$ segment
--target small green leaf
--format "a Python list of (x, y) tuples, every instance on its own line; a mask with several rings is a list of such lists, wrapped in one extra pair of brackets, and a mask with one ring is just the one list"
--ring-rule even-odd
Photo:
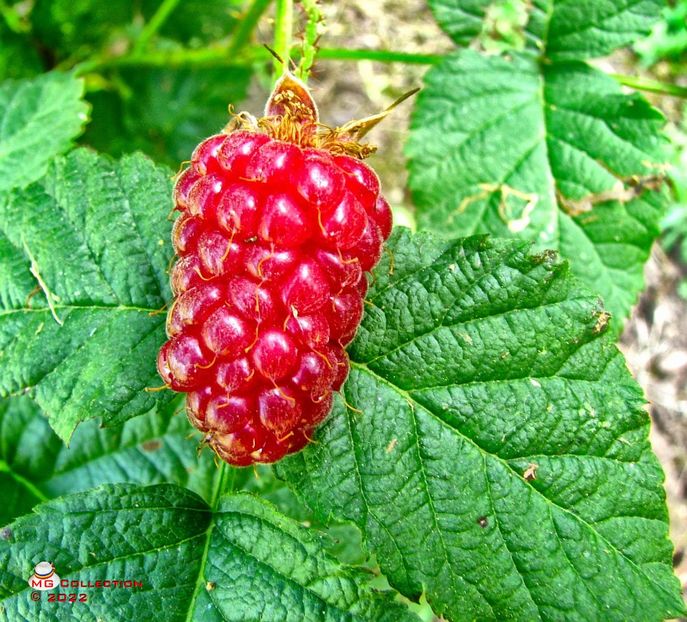
[(136, 154), (115, 163), (86, 150), (76, 150), (65, 158), (58, 158), (42, 181), (0, 199), (0, 368), (0, 396), (28, 391), (46, 414), (59, 437), (68, 440), (78, 422), (100, 416), (104, 424), (121, 423), (172, 399), (171, 392), (148, 392), (144, 389), (162, 384), (155, 370), (156, 353), (165, 336), (163, 307), (170, 298), (167, 270), (172, 252), (170, 239), (171, 177), (169, 170), (157, 167), (144, 157)]
[[(556, 248), (571, 261), (572, 271), (603, 296), (610, 312), (621, 320), (627, 316), (643, 283), (643, 270), (665, 203), (661, 195), (650, 192), (658, 184), (663, 156), (659, 132), (664, 119), (640, 95), (625, 95), (611, 78), (580, 62), (558, 63), (543, 67), (529, 54), (513, 54), (507, 59), (464, 51), (449, 56), (426, 75), (426, 87), (418, 96), (407, 153), (410, 159), (410, 186), (418, 211), (420, 227), (455, 236), (486, 232), (500, 236), (522, 236), (535, 241), (538, 248)], [(613, 329), (620, 331), (623, 322), (617, 321)]]
[(664, 4), (661, 0), (534, 0), (530, 2), (523, 0), (429, 0), (430, 6), (439, 24), (458, 45), (466, 45), (479, 36), (492, 36), (499, 33), (490, 32), (498, 13), (527, 13), (528, 17), (523, 33), (529, 48), (551, 59), (582, 59), (602, 56), (631, 43), (651, 30), (651, 26), (659, 17)]
[(6, 81), (0, 87), (0, 192), (31, 183), (43, 175), (50, 160), (55, 156), (67, 150), (76, 136), (80, 133), (87, 119), (88, 106), (81, 99), (83, 92), (83, 81), (67, 74), (49, 73), (32, 80), (16, 81)]
[(71, 56), (85, 57), (94, 50), (118, 43), (125, 43), (125, 27), (133, 21), (135, 4), (128, 0), (109, 0), (105, 2), (98, 0), (37, 0), (31, 13), (31, 18), (34, 32), (44, 45), (54, 50), (61, 59)]
[[(3, 529), (0, 544), (0, 604), (7, 619), (30, 619), (37, 609), (52, 620), (97, 619), (157, 620), (162, 609), (167, 622), (219, 620), (242, 622), (259, 619), (264, 622), (419, 622), (404, 605), (394, 601), (394, 592), (377, 592), (369, 587), (371, 575), (339, 563), (324, 552), (317, 536), (280, 514), (266, 502), (245, 494), (225, 496), (214, 511), (194, 494), (174, 486), (161, 485), (144, 488), (119, 483), (65, 497), (38, 506), (33, 515), (25, 516)], [(40, 604), (31, 601), (28, 582), (36, 562), (51, 561), (61, 579), (89, 582), (112, 580), (138, 580), (143, 588), (96, 589), (59, 588), (60, 592), (88, 593), (88, 602), (68, 606), (47, 602), (46, 592)]]
[(278, 471), (311, 506), (317, 519), (350, 519), (360, 526), (391, 585), (412, 599), (424, 592), (435, 611), (450, 620), (549, 620), (658, 621), (683, 613), (679, 582), (673, 575), (662, 472), (648, 441), (649, 421), (640, 389), (628, 373), (624, 360), (604, 331), (607, 318), (598, 302), (551, 253), (528, 256), (526, 243), (475, 237), (453, 243), (397, 230), (389, 243), (390, 256), (380, 262), (361, 329), (350, 350), (352, 370), (343, 392), (349, 409), (340, 400), (308, 449), (278, 464)]
[(117, 157), (134, 149), (141, 150), (151, 157), (176, 169), (180, 162), (188, 160), (195, 146), (208, 136), (220, 132), (230, 119), (228, 106), (232, 105), (236, 109), (245, 96), (251, 75), (250, 69), (230, 68), (196, 68), (164, 69), (137, 68), (118, 72), (117, 83), (124, 86), (128, 96), (123, 98), (116, 92), (96, 92), (89, 97), (93, 105), (93, 119), (83, 137), (83, 142)]
[(30, 39), (26, 34), (18, 34), (11, 31), (0, 18), (0, 38), (2, 45), (0, 49), (0, 82), (9, 79), (18, 79), (31, 77), (43, 71), (41, 60), (37, 50)]
[[(186, 0), (178, 3), (173, 11), (162, 25), (159, 32), (162, 36), (185, 43), (191, 43), (197, 45), (226, 38), (232, 31), (235, 26), (242, 7), (248, 3), (243, 0)], [(160, 5), (159, 0), (142, 0), (142, 12), (145, 19), (149, 20), (158, 9)]]
[(68, 448), (52, 431), (45, 417), (30, 399), (22, 397), (6, 399), (0, 402), (0, 473), (7, 481), (1, 484), (5, 501), (0, 509), (0, 524), (5, 524), (26, 513), (38, 502), (66, 494), (81, 491), (105, 483), (127, 482), (140, 484), (173, 483), (189, 488), (206, 499), (210, 499), (217, 470), (210, 450), (199, 453), (197, 444), (192, 441), (192, 429), (183, 413), (183, 402), (177, 399), (167, 407), (127, 421), (123, 426), (102, 429), (94, 419), (77, 427)]

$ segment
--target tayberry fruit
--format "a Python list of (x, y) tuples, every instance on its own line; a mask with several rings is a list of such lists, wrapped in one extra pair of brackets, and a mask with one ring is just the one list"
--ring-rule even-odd
[(189, 167), (178, 176), (174, 193), (175, 207), (180, 213), (172, 233), (177, 259), (170, 276), (175, 299), (166, 321), (169, 341), (161, 348), (157, 363), (160, 374), (169, 388), (187, 393), (187, 411), (190, 422), (205, 434), (206, 443), (223, 459), (234, 465), (271, 462), (304, 447), (331, 407), (333, 391), (339, 390), (349, 371), (344, 346), (351, 341), (361, 321), (367, 284), (364, 272), (371, 270), (381, 256), (382, 244), (391, 232), (391, 210), (381, 194), (377, 175), (362, 160), (374, 150), (358, 141), (366, 129), (378, 121), (380, 115), (333, 130), (320, 125), (315, 105), (304, 85), (286, 72), (268, 102), (265, 116), (257, 120), (246, 114), (238, 115), (221, 133), (206, 139), (194, 150)]

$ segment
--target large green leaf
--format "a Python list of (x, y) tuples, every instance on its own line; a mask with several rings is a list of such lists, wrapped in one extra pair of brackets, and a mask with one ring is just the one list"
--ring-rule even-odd
[(628, 44), (650, 31), (653, 22), (657, 20), (664, 5), (661, 0), (434, 0), (428, 1), (439, 24), (457, 44), (465, 45), (483, 32), (496, 11), (507, 5), (518, 7), (528, 15), (523, 33), (529, 47), (544, 54), (549, 58), (563, 59), (599, 57)]
[(171, 174), (140, 155), (129, 156), (116, 163), (86, 150), (76, 150), (65, 158), (58, 158), (42, 181), (0, 199), (0, 396), (28, 391), (48, 416), (53, 429), (66, 441), (79, 421), (100, 416), (105, 424), (123, 422), (135, 415), (142, 414), (171, 399), (171, 392), (148, 392), (144, 389), (161, 385), (155, 369), (156, 352), (164, 338), (164, 314), (160, 312), (170, 297), (166, 271), (172, 254), (169, 222)]
[(643, 284), (643, 266), (656, 235), (664, 204), (661, 194), (651, 193), (663, 157), (658, 133), (663, 117), (640, 96), (622, 94), (615, 81), (583, 63), (572, 62), (541, 65), (536, 58), (526, 53), (500, 57), (461, 51), (447, 57), (426, 75), (426, 86), (417, 100), (407, 152), (410, 158), (410, 186), (417, 206), (420, 227), (451, 234), (490, 233), (501, 236), (519, 235), (534, 240), (539, 248), (554, 248), (570, 259), (573, 272), (604, 296), (607, 308), (621, 319), (626, 316)]
[(397, 230), (391, 240), (389, 256), (379, 265), (361, 329), (350, 351), (352, 370), (343, 392), (349, 408), (340, 401), (307, 450), (280, 463), (278, 470), (323, 520), (330, 516), (355, 521), (363, 531), (391, 585), (411, 598), (425, 592), (435, 611), (450, 620), (502, 620), (659, 621), (683, 611), (679, 584), (672, 571), (662, 472), (648, 441), (649, 421), (640, 390), (628, 372), (621, 355), (604, 334), (607, 318), (599, 303), (551, 253), (527, 256), (527, 244), (475, 237), (457, 242), (438, 242), (426, 234), (412, 236)]
[(56, 155), (65, 151), (80, 132), (87, 119), (88, 106), (82, 101), (83, 81), (67, 74), (49, 73), (32, 80), (6, 81), (0, 86), (0, 191), (28, 184), (38, 179), (45, 171), (50, 160)]
[[(245, 494), (226, 496), (213, 508), (193, 494), (175, 486), (161, 485), (144, 488), (121, 484), (109, 485), (42, 504), (34, 512), (3, 529), (0, 544), (0, 600), (6, 620), (48, 619), (53, 620), (131, 620), (160, 619), (161, 613), (168, 622), (205, 621), (322, 622), (410, 622), (418, 619), (401, 604), (394, 602), (392, 592), (376, 592), (369, 587), (370, 575), (339, 563), (325, 553), (317, 536), (275, 511), (267, 502)], [(42, 592), (41, 603), (32, 602), (27, 582), (37, 561), (51, 561), (61, 579), (89, 582), (112, 580), (138, 580), (144, 587), (136, 589), (89, 589), (62, 588), (58, 591), (87, 593), (88, 603), (47, 603), (50, 592)]]
[(211, 451), (201, 452), (192, 439), (192, 429), (182, 411), (179, 399), (167, 407), (130, 420), (120, 427), (102, 429), (94, 419), (77, 427), (68, 447), (52, 432), (47, 420), (34, 403), (26, 397), (5, 399), (0, 403), (0, 471), (5, 479), (0, 479), (0, 489), (4, 502), (0, 508), (0, 524), (5, 524), (28, 511), (38, 502), (69, 493), (80, 491), (105, 483), (123, 482), (145, 484), (169, 482), (188, 487), (209, 501), (217, 471)]

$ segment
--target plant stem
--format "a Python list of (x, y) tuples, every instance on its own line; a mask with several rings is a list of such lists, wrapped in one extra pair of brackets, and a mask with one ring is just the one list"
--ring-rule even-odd
[(164, 23), (179, 3), (180, 0), (163, 0), (155, 13), (150, 20), (146, 23), (133, 49), (133, 55), (141, 54), (145, 49), (150, 39), (159, 29)]
[(687, 98), (687, 87), (666, 83), (650, 79), (619, 74), (608, 74), (621, 84), (635, 89), (665, 95), (673, 96), (683, 98)]
[[(131, 54), (120, 56), (108, 56), (95, 57), (77, 65), (75, 69), (77, 76), (113, 67), (132, 66), (175, 67), (185, 65), (198, 66), (247, 67), (254, 63), (269, 60), (272, 56), (261, 46), (247, 45), (231, 55), (227, 46), (213, 46), (196, 50), (192, 49), (154, 50), (142, 56)], [(439, 61), (441, 56), (421, 55), (383, 50), (352, 50), (336, 48), (319, 48), (318, 57), (329, 60), (372, 60), (380, 62), (398, 62), (420, 64), (431, 64)]]
[(276, 53), (282, 60), (284, 64), (283, 66), (276, 58), (274, 64), (275, 75), (280, 76), (284, 69), (288, 67), (292, 42), (293, 22), (293, 0), (276, 0), (275, 29), (273, 46)]
[(317, 42), (319, 38), (319, 25), (322, 23), (323, 19), (319, 6), (319, 0), (300, 0), (307, 17), (307, 21), (304, 32), (302, 48), (302, 53), (297, 72), (298, 77), (305, 82), (307, 79), (315, 59)]
[(249, 8), (239, 20), (235, 31), (229, 43), (227, 50), (227, 55), (231, 57), (245, 47), (249, 40), (260, 18), (271, 3), (271, 0), (253, 0)]
[(217, 510), (220, 500), (224, 493), (233, 491), (234, 484), (237, 470), (226, 463), (227, 462), (222, 461), (213, 490), (211, 500), (211, 505), (213, 512)]
[(443, 56), (437, 55), (408, 53), (390, 50), (376, 50), (356, 49), (334, 48), (320, 48), (318, 54), (321, 59), (342, 60), (369, 60), (388, 63), (397, 62), (409, 64), (435, 64), (441, 60)]

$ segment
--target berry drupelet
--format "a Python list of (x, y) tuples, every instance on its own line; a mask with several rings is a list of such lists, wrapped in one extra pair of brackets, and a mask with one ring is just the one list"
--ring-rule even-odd
[(167, 318), (168, 338), (158, 355), (158, 371), (170, 389), (187, 393), (187, 414), (192, 424), (205, 434), (205, 440), (222, 459), (234, 465), (273, 462), (304, 447), (331, 408), (333, 392), (340, 389), (350, 369), (344, 348), (353, 338), (361, 320), (367, 284), (365, 275), (378, 261), (392, 225), (391, 209), (381, 194), (377, 175), (361, 160), (374, 150), (357, 139), (383, 115), (332, 130), (318, 123), (317, 110), (305, 86), (288, 73), (278, 83), (261, 120), (242, 113), (222, 133), (206, 139), (195, 150), (189, 167), (179, 175), (174, 192), (175, 207), (180, 213), (173, 227), (173, 244), (178, 257), (170, 275), (174, 299)]

